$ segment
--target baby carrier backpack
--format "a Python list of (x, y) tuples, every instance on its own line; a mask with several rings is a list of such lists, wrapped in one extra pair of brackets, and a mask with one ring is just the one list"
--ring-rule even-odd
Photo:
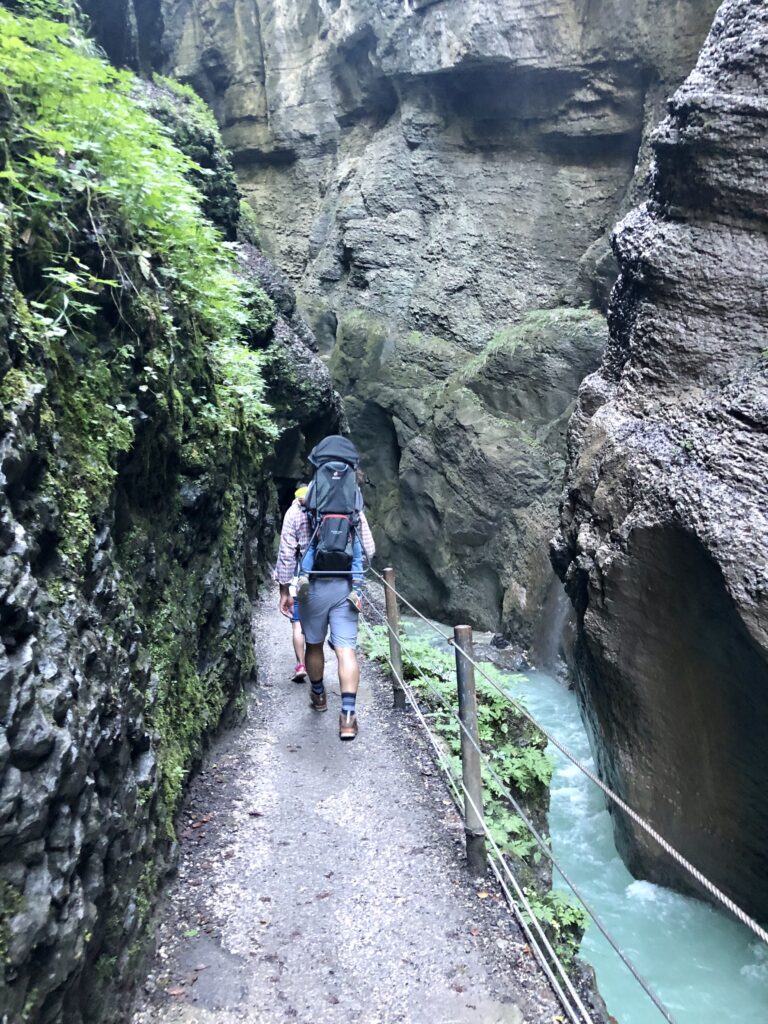
[(350, 440), (340, 435), (331, 435), (316, 445), (310, 454), (309, 461), (315, 468), (315, 475), (304, 500), (312, 532), (311, 544), (315, 545), (314, 564), (311, 572), (323, 576), (351, 574), (355, 539), (363, 506), (362, 493), (358, 485), (356, 472), (359, 458), (356, 448)]

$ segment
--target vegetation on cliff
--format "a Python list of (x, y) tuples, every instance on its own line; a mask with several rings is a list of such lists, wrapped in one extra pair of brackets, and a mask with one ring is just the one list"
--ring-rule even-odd
[(270, 531), (264, 462), (279, 432), (266, 398), (264, 348), (278, 314), (256, 278), (245, 270), (234, 245), (240, 200), (212, 117), (191, 91), (166, 82), (147, 83), (109, 66), (84, 35), (67, 3), (37, 1), (0, 5), (0, 421), (2, 425), (0, 524), (6, 551), (0, 562), (0, 624), (3, 630), (0, 768), (0, 946), (0, 1016), (26, 1021), (92, 1019), (105, 1011), (102, 997), (137, 964), (185, 777), (227, 706), (237, 702), (254, 669), (250, 608), (257, 562)]
[[(180, 442), (185, 460), (202, 466), (236, 442), (247, 447), (251, 464), (257, 464), (276, 431), (263, 398), (262, 355), (248, 346), (248, 332), (261, 331), (274, 319), (274, 308), (262, 291), (238, 277), (234, 256), (203, 212), (201, 196), (193, 181), (205, 172), (171, 142), (169, 129), (153, 115), (159, 101), (131, 75), (109, 67), (70, 23), (18, 16), (0, 9), (0, 85), (4, 104), (2, 185), (5, 232), (4, 269), (16, 287), (13, 367), (2, 385), (6, 404), (28, 401), (35, 390), (44, 389), (41, 417), (54, 437), (56, 458), (47, 460), (43, 486), (58, 507), (63, 572), (79, 573), (99, 520), (107, 508), (121, 457), (133, 447), (142, 417), (162, 415)], [(217, 133), (214, 122), (201, 102), (188, 89), (183, 96), (194, 117), (183, 125), (186, 135)], [(165, 121), (173, 119), (175, 94), (161, 102)], [(205, 381), (184, 374), (192, 360)], [(169, 796), (178, 788), (168, 780)]]

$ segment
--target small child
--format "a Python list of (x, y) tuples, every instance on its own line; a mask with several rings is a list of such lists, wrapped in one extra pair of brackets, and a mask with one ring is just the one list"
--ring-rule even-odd
[[(353, 544), (353, 556), (351, 569), (352, 577), (352, 588), (347, 599), (352, 606), (359, 612), (362, 608), (362, 592), (364, 580), (363, 559), (363, 549), (356, 529)], [(296, 596), (300, 599), (306, 597), (310, 582), (310, 575), (313, 569), (315, 554), (315, 544), (311, 544), (302, 560), (296, 585)]]

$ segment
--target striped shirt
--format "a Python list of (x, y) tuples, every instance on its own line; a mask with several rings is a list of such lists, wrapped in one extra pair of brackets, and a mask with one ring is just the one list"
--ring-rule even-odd
[[(298, 561), (306, 551), (311, 539), (311, 534), (308, 515), (303, 505), (296, 498), (286, 513), (283, 523), (277, 561), (274, 575), (279, 584), (288, 584), (295, 574)], [(365, 514), (360, 513), (359, 535), (365, 554), (370, 562), (375, 555), (375, 544)]]

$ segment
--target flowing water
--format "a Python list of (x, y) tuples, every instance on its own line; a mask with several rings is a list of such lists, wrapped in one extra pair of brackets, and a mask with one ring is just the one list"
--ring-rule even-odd
[[(633, 879), (616, 852), (609, 815), (600, 790), (555, 749), (549, 749), (556, 765), (551, 790), (550, 827), (554, 854), (611, 933), (680, 1024), (766, 1024), (768, 1020), (768, 949), (737, 921), (710, 906), (648, 882)], [(549, 675), (531, 671), (523, 682), (510, 676), (510, 692), (523, 697), (532, 714), (582, 761), (593, 768), (591, 752), (575, 694)], [(584, 939), (581, 956), (595, 968), (600, 992), (619, 1024), (657, 1024), (663, 1019), (593, 924), (589, 926)], [(421, 626), (408, 622), (408, 630), (426, 637)], [(555, 887), (566, 888), (555, 872)]]
[[(703, 903), (648, 882), (633, 879), (616, 852), (610, 819), (601, 792), (569, 761), (552, 748), (556, 766), (551, 791), (550, 825), (554, 854), (606, 926), (680, 1024), (762, 1024), (768, 1020), (768, 948), (732, 918)], [(594, 926), (586, 932), (581, 954), (595, 968), (601, 994), (620, 1024), (655, 1024), (663, 1019)], [(532, 672), (514, 691), (522, 694), (531, 713), (589, 767), (594, 768), (575, 694), (547, 674)]]

